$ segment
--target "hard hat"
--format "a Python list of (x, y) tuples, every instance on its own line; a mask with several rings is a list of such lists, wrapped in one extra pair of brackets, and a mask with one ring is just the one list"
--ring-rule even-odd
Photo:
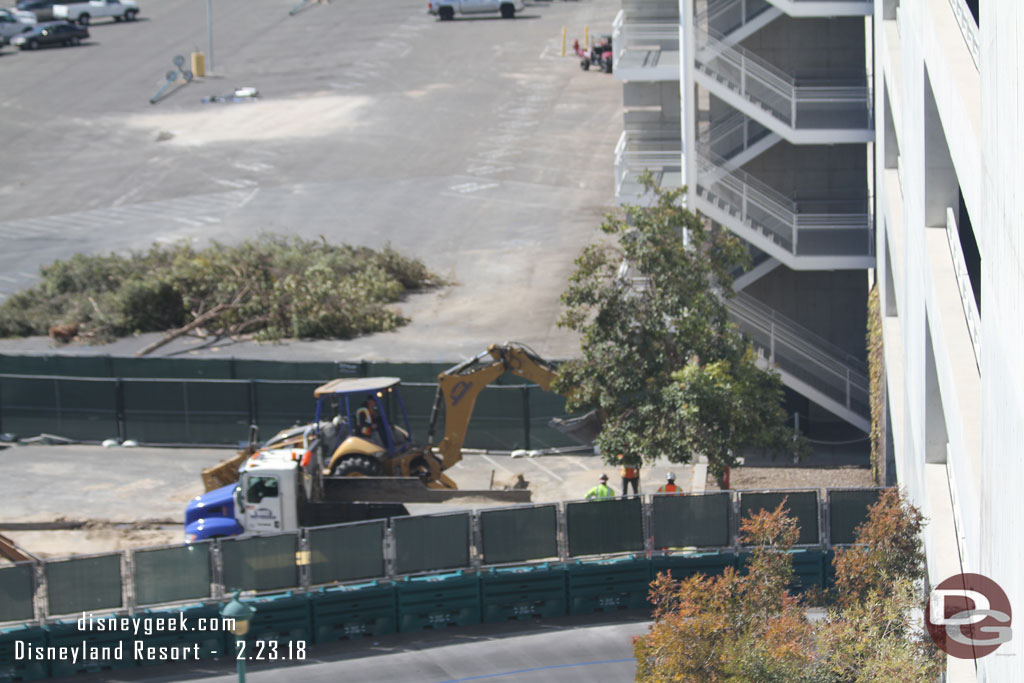
[(674, 473), (670, 472), (667, 475), (667, 479), (670, 483), (671, 482), (675, 480), (675, 477)]
[(599, 479), (601, 481), (606, 481), (608, 480), (608, 476), (605, 474), (603, 472)]

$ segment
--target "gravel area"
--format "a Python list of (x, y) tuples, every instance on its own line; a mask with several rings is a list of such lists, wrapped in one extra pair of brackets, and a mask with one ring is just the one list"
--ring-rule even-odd
[[(823, 490), (827, 488), (854, 487), (870, 487), (874, 485), (869, 467), (847, 465), (817, 468), (799, 467), (739, 467), (731, 469), (730, 484), (732, 489), (777, 489), (818, 488)], [(706, 486), (706, 490), (720, 490), (714, 478), (708, 475)]]

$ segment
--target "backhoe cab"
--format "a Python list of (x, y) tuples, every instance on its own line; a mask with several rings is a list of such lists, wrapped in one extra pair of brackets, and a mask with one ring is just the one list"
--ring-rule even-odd
[(440, 462), (430, 449), (414, 444), (411, 439), (407, 413), (401, 396), (399, 379), (391, 377), (336, 379), (317, 388), (314, 393), (316, 403), (314, 455), (318, 458), (325, 476), (417, 477), (429, 484), (448, 480), (441, 473)]

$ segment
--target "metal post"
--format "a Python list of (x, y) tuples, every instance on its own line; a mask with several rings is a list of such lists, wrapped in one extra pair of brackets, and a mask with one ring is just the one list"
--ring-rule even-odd
[(769, 361), (772, 366), (775, 362), (775, 337), (774, 322), (771, 322), (769, 327), (770, 337), (770, 348)]
[(566, 49), (567, 29), (563, 25), (562, 29), (561, 50), (561, 56), (564, 57), (566, 56)]
[(124, 442), (127, 438), (127, 430), (125, 412), (124, 387), (124, 382), (122, 378), (117, 378), (115, 388), (115, 418), (119, 442)]
[(530, 407), (529, 386), (524, 386), (522, 389), (522, 406), (524, 438), (524, 448), (528, 450), (531, 448), (530, 422)]
[(746, 72), (745, 55), (742, 53), (740, 53), (740, 94), (746, 97), (746, 89), (745, 85), (746, 79)]
[(211, 75), (214, 71), (214, 61), (213, 38), (212, 15), (212, 0), (206, 0), (207, 13), (208, 35), (209, 71)]
[(244, 656), (238, 656), (239, 650), (239, 642), (245, 639), (241, 636), (236, 635), (235, 639), (236, 641), (236, 649), (235, 649), (237, 665), (237, 674), (239, 683), (245, 683), (246, 675), (246, 664)]

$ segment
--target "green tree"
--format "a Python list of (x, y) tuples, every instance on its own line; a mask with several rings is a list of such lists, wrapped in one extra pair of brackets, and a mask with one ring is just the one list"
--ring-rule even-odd
[[(781, 403), (782, 387), (777, 375), (757, 368), (755, 352), (729, 321), (724, 299), (732, 296), (732, 273), (750, 260), (742, 243), (726, 231), (714, 229), (682, 205), (683, 190), (659, 190), (648, 175), (645, 183), (655, 200), (649, 207), (627, 206), (624, 216), (607, 216), (600, 230), (611, 238), (587, 246), (576, 260), (575, 270), (561, 299), (566, 308), (558, 324), (581, 334), (581, 356), (560, 366), (557, 390), (568, 396), (569, 411), (599, 409), (603, 428), (596, 441), (610, 464), (621, 452), (632, 465), (661, 455), (673, 462), (688, 463), (695, 454), (708, 457), (710, 471), (718, 477), (735, 462), (740, 447), (755, 446), (792, 452), (803, 447), (793, 441)], [(626, 263), (637, 277), (622, 277), (622, 264)]]

